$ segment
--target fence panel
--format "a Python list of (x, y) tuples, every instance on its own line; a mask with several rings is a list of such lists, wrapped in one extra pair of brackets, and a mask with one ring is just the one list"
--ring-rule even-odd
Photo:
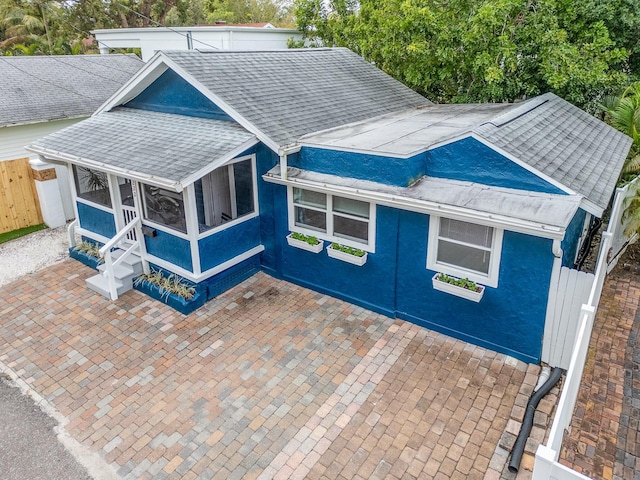
[(562, 266), (560, 273), (557, 286), (552, 318), (548, 319), (549, 324), (545, 331), (542, 360), (551, 366), (568, 369), (580, 319), (580, 312), (582, 305), (588, 301), (589, 295), (595, 275)]
[(31, 169), (28, 158), (0, 162), (0, 233), (3, 233), (43, 223), (40, 207)]
[(615, 266), (619, 258), (624, 252), (627, 246), (637, 240), (637, 234), (635, 233), (629, 235), (624, 232), (630, 222), (630, 218), (624, 218), (624, 212), (632, 198), (638, 194), (638, 189), (640, 186), (640, 176), (633, 180), (633, 181), (621, 188), (617, 188), (614, 199), (610, 218), (607, 231), (613, 234), (609, 264), (606, 270), (608, 274)]

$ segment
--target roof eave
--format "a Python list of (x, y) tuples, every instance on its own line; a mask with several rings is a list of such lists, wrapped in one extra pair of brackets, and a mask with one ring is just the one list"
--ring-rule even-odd
[(75, 156), (33, 145), (25, 146), (26, 150), (37, 154), (45, 158), (51, 159), (56, 161), (69, 163), (94, 169), (139, 181), (147, 184), (180, 192), (184, 189), (182, 182), (146, 174), (116, 167), (103, 163), (80, 157)]
[[(261, 177), (267, 182), (288, 186), (308, 187), (329, 194), (341, 193), (349, 196), (367, 201), (373, 201), (378, 204), (436, 216), (446, 216), (450, 218), (496, 227), (511, 231), (554, 240), (562, 240), (565, 235), (566, 228), (538, 223), (512, 217), (484, 212), (463, 207), (441, 204), (432, 201), (422, 200), (369, 190), (358, 189), (290, 177), (283, 179), (278, 174), (272, 174), (268, 172)], [(574, 214), (578, 207), (576, 203)]]

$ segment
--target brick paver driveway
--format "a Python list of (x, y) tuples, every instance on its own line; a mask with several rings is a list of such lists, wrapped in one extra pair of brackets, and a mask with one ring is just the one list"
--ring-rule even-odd
[(98, 453), (123, 478), (468, 478), (497, 477), (506, 459), (495, 450), (515, 403), (527, 403), (520, 386), (535, 383), (535, 368), (497, 354), (401, 321), (393, 320), (259, 273), (186, 318), (137, 292), (129, 292), (113, 303), (85, 289), (84, 280), (92, 272), (75, 261), (69, 260), (0, 288), (0, 337), (4, 340), (0, 360), (68, 419), (67, 432), (85, 446)]

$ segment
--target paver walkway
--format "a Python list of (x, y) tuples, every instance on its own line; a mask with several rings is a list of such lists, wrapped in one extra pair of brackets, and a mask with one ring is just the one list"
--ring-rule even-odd
[(625, 479), (632, 480), (640, 478), (640, 311), (640, 276), (617, 269), (616, 275), (606, 280), (593, 331), (570, 433), (564, 440), (560, 461), (574, 469), (594, 479)]
[(27, 276), (0, 289), (0, 366), (11, 370), (68, 419), (67, 432), (85, 446), (99, 453), (122, 478), (316, 478), (339, 479), (392, 478), (497, 478), (507, 458), (496, 448), (515, 404), (522, 406), (535, 382), (538, 368), (404, 322), (392, 320), (352, 305), (266, 276), (260, 273), (186, 317), (133, 290), (113, 303), (87, 290), (83, 281), (92, 271), (70, 259), (31, 276)]

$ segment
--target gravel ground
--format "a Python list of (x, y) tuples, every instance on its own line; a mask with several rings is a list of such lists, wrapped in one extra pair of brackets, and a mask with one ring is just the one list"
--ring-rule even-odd
[(0, 244), (0, 287), (24, 275), (30, 274), (68, 257), (68, 244), (66, 226), (53, 229), (45, 229), (6, 243)]

